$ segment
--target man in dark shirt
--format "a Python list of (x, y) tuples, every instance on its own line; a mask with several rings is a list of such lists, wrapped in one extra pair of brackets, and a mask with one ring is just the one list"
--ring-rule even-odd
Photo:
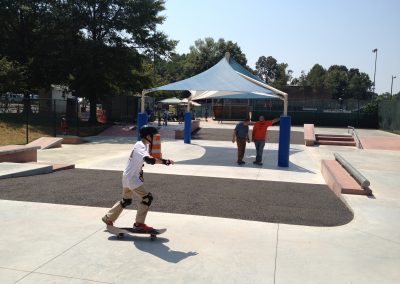
[(251, 119), (247, 118), (242, 122), (238, 123), (235, 128), (233, 134), (232, 143), (237, 143), (238, 151), (238, 157), (237, 162), (239, 165), (246, 164), (243, 160), (244, 155), (246, 146), (246, 140), (249, 144), (250, 143), (249, 134), (248, 136), (250, 120)]

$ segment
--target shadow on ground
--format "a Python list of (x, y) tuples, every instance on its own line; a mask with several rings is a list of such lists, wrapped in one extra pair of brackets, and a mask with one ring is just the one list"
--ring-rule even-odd
[(185, 252), (173, 250), (165, 244), (170, 241), (166, 238), (158, 237), (154, 241), (150, 241), (150, 237), (141, 237), (129, 235), (125, 235), (122, 239), (115, 236), (110, 236), (108, 239), (111, 241), (124, 241), (133, 242), (134, 246), (139, 250), (148, 253), (161, 259), (167, 262), (174, 263), (178, 263), (183, 260), (187, 258), (193, 256), (195, 256), (199, 253), (190, 251), (191, 252)]
[[(310, 173), (314, 174), (316, 173), (293, 163), (289, 159), (289, 167), (278, 167), (277, 163), (278, 159), (278, 150), (274, 150), (268, 149), (268, 145), (267, 143), (264, 150), (263, 159), (263, 166), (254, 165), (252, 161), (255, 161), (256, 153), (255, 149), (246, 149), (244, 160), (246, 164), (238, 166), (236, 162), (237, 160), (237, 148), (225, 148), (221, 149), (221, 147), (203, 146), (199, 146), (205, 149), (205, 154), (199, 158), (195, 159), (180, 161), (178, 161), (174, 164), (189, 165), (196, 165), (219, 166), (230, 166), (245, 167), (269, 169), (273, 170), (290, 171), (305, 173)], [(289, 156), (304, 151), (298, 149), (290, 148)]]
[[(193, 140), (204, 140), (225, 141), (232, 141), (233, 130), (231, 129), (204, 128), (203, 128), (202, 128), (191, 136)], [(299, 144), (304, 145), (304, 132), (298, 131), (293, 131), (292, 129), (291, 134), (290, 144)], [(267, 143), (279, 143), (279, 130), (268, 130), (268, 136)], [(251, 130), (249, 135), (251, 139)]]

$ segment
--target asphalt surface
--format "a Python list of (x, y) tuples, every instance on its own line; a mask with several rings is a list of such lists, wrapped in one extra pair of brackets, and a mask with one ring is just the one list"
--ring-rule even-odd
[[(197, 132), (192, 134), (192, 139), (196, 140), (203, 140), (224, 141), (232, 141), (233, 129), (221, 129), (205, 128), (201, 128)], [(299, 131), (291, 131), (291, 139), (290, 144), (299, 144), (304, 145), (304, 133)], [(268, 130), (268, 134), (267, 143), (279, 143), (279, 131), (275, 130)], [(251, 139), (251, 132), (250, 130), (249, 135)]]
[[(353, 214), (339, 198), (325, 185), (249, 180), (173, 175), (145, 173), (145, 189), (155, 195), (150, 211), (220, 217), (289, 224), (316, 226), (336, 226), (345, 224), (353, 220)], [(28, 177), (12, 178), (0, 181), (0, 199), (37, 202), (102, 207), (110, 208), (117, 201), (121, 198), (121, 172), (115, 171), (73, 169), (47, 174)]]

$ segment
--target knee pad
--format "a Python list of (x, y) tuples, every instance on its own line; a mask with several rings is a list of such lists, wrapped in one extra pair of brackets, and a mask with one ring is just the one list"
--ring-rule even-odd
[(152, 194), (150, 193), (149, 193), (142, 198), (142, 202), (141, 203), (145, 205), (150, 206), (152, 202), (153, 198)]
[(121, 206), (124, 208), (125, 208), (131, 204), (132, 203), (132, 199), (127, 199), (123, 198), (120, 202)]

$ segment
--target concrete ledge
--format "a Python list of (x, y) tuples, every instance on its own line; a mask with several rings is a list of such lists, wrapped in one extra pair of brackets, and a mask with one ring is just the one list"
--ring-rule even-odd
[(57, 136), (63, 139), (62, 144), (81, 144), (86, 143), (86, 141), (80, 137), (78, 136)]
[(32, 142), (26, 145), (31, 146), (39, 146), (42, 150), (46, 149), (55, 148), (60, 148), (62, 144), (63, 140), (63, 138), (51, 137), (41, 137)]
[(308, 146), (314, 146), (316, 139), (314, 128), (314, 124), (304, 124), (304, 137), (305, 145)]
[(4, 163), (0, 163), (0, 179), (20, 177), (36, 175), (40, 174), (44, 174), (53, 172), (53, 167), (50, 165), (36, 164), (26, 163), (20, 164), (22, 163), (16, 163), (2, 162)]
[(350, 175), (336, 160), (321, 160), (321, 171), (324, 178), (326, 182), (329, 187), (336, 195), (340, 196), (341, 193), (345, 194), (368, 195), (372, 195), (371, 189), (363, 189)]
[[(75, 169), (75, 164), (56, 164), (52, 163), (51, 165), (52, 167), (52, 171), (54, 172), (58, 171), (71, 169)], [(32, 163), (30, 164), (37, 165), (48, 165), (48, 164), (37, 162), (36, 163)]]
[(31, 162), (36, 162), (37, 160), (37, 150), (40, 149), (40, 146), (36, 146), (16, 145), (7, 145), (9, 146), (4, 146), (0, 147), (0, 162), (12, 162), (16, 163)]
[[(200, 127), (200, 120), (193, 120), (191, 123), (191, 132), (193, 135), (193, 132), (197, 131)], [(175, 139), (184, 139), (184, 129), (178, 129), (176, 130), (175, 131)]]

